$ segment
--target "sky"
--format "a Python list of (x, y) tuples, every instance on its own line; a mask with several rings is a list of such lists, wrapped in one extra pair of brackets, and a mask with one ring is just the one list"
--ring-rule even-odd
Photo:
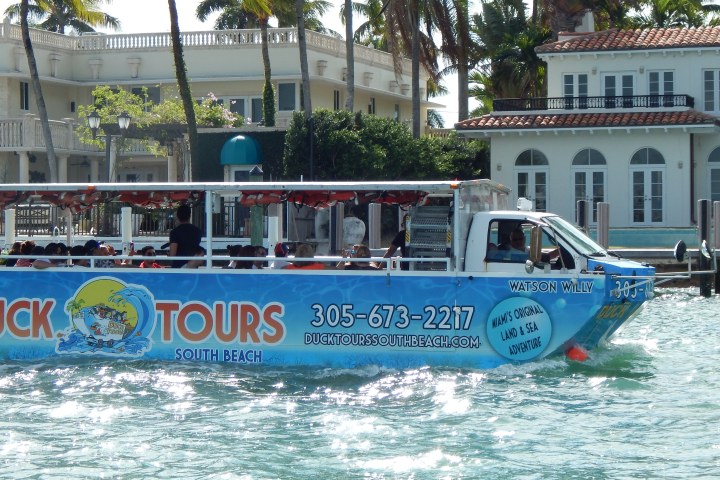
[[(120, 20), (121, 28), (119, 33), (170, 32), (168, 5), (166, 0), (115, 0), (110, 3), (101, 5), (102, 10)], [(204, 22), (197, 20), (194, 13), (198, 0), (176, 0), (178, 12), (179, 24), (181, 31), (195, 31), (213, 29), (214, 17)], [(457, 79), (454, 75), (446, 77), (443, 84), (451, 92), (445, 96), (432, 98), (433, 102), (444, 105), (446, 107), (437, 109), (444, 118), (446, 128), (451, 128), (458, 118), (457, 95)], [(340, 20), (339, 11), (341, 0), (331, 0), (333, 6), (323, 19), (325, 27), (344, 34), (345, 29)], [(20, 0), (0, 0), (0, 12), (4, 12), (9, 5), (16, 3)], [(358, 26), (361, 20), (355, 18), (354, 24)]]

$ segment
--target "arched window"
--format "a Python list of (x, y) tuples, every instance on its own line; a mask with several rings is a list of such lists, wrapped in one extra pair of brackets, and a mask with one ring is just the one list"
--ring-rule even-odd
[(518, 198), (524, 197), (532, 201), (535, 211), (547, 211), (547, 202), (549, 163), (547, 158), (541, 151), (534, 149), (529, 149), (520, 153), (515, 161), (516, 185), (515, 192), (517, 192)]
[(709, 173), (708, 177), (710, 183), (709, 188), (711, 201), (720, 201), (720, 147), (716, 147), (710, 154), (708, 158)]
[(633, 156), (630, 163), (633, 165), (654, 165), (665, 164), (664, 158), (660, 152), (655, 149), (651, 148), (644, 148), (637, 151)]
[(547, 158), (543, 153), (538, 150), (534, 149), (529, 149), (522, 152), (517, 158), (515, 164), (517, 166), (545, 166), (549, 165)]
[(575, 156), (573, 160), (573, 166), (581, 166), (606, 165), (606, 161), (604, 156), (597, 150), (588, 148), (580, 151)]

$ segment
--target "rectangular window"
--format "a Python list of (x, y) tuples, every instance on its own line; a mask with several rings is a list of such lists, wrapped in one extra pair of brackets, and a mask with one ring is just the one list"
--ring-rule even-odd
[(603, 90), (605, 98), (605, 104), (606, 108), (626, 107), (633, 107), (634, 83), (634, 77), (630, 74), (608, 74), (603, 77)]
[(708, 112), (714, 112), (720, 110), (720, 70), (707, 70), (703, 72), (703, 78), (704, 110)]
[(371, 97), (368, 106), (368, 114), (370, 114), (374, 115), (376, 112), (376, 106), (375, 97)]
[(587, 102), (586, 98), (588, 94), (588, 74), (565, 74), (563, 77), (563, 95), (565, 98), (565, 109), (571, 109), (575, 107), (574, 97), (579, 98), (577, 105), (581, 108), (587, 108)]
[(30, 110), (29, 87), (29, 83), (25, 82), (20, 82), (20, 110), (28, 111)]
[(278, 86), (278, 111), (291, 111), (295, 110), (295, 95), (296, 85), (293, 83), (279, 83)]
[(263, 118), (262, 99), (258, 97), (251, 99), (251, 122), (257, 123), (261, 122)]
[(395, 121), (399, 121), (401, 120), (400, 115), (400, 106), (399, 104), (395, 104), (394, 107), (394, 119)]
[(673, 97), (674, 93), (674, 72), (670, 71), (653, 71), (649, 73), (648, 93), (650, 96), (650, 106), (674, 106), (674, 101)]
[(333, 97), (333, 107), (335, 111), (337, 111), (341, 109), (341, 102), (340, 91), (338, 90), (334, 90)]
[(241, 98), (231, 98), (229, 108), (230, 112), (243, 116), (245, 115), (245, 100)]
[[(151, 87), (135, 87), (131, 88), (131, 93), (141, 98), (147, 102), (152, 102), (153, 105), (156, 105), (160, 103), (160, 88), (155, 86)], [(145, 107), (145, 111), (150, 111), (150, 106)]]

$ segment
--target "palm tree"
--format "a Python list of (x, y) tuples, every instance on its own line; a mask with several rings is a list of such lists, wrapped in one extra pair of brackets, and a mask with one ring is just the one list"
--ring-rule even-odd
[(718, 5), (700, 0), (650, 0), (645, 2), (645, 8), (639, 14), (634, 17), (637, 26), (641, 28), (646, 28), (659, 27), (663, 28), (674, 27), (698, 27), (705, 24), (709, 15), (717, 13), (720, 8)]
[[(103, 12), (98, 9), (100, 2), (110, 3), (110, 0), (33, 0), (28, 2), (28, 18), (36, 22), (36, 27), (46, 30), (64, 34), (68, 27), (78, 33), (95, 31), (93, 27), (102, 27), (118, 29), (120, 25), (118, 19)], [(8, 7), (3, 13), (12, 20), (20, 17), (20, 3)]]
[[(368, 0), (364, 3), (356, 2), (352, 3), (352, 8), (354, 12), (368, 19), (355, 29), (354, 38), (355, 43), (369, 46), (382, 51), (389, 52), (387, 37), (393, 33), (386, 28), (385, 15), (386, 4), (381, 0)], [(344, 20), (345, 17), (345, 7), (341, 8), (341, 15)]]
[(472, 30), (481, 46), (480, 51), (484, 59), (479, 69), (470, 76), (471, 82), (477, 86), (471, 92), (486, 108), (490, 107), (492, 98), (519, 98), (529, 96), (539, 96), (541, 92), (544, 65), (535, 54), (534, 48), (545, 42), (551, 35), (548, 29), (529, 24), (525, 15), (525, 8), (522, 0), (495, 0), (483, 5), (482, 15), (474, 15)]
[(412, 0), (408, 2), (401, 0), (389, 0), (385, 12), (386, 27), (389, 31), (397, 33), (397, 38), (392, 35), (387, 37), (389, 50), (395, 62), (396, 74), (400, 73), (401, 69), (400, 65), (402, 54), (410, 54), (411, 60), (412, 118), (412, 133), (415, 138), (420, 137), (420, 115), (419, 76), (421, 63), (435, 80), (438, 71), (437, 56), (438, 50), (432, 37), (433, 25), (432, 19), (433, 15), (431, 0)]
[[(188, 127), (188, 132), (190, 147), (190, 154), (191, 162), (199, 161), (199, 155), (197, 125), (194, 107), (194, 103), (187, 76), (186, 68), (183, 55), (183, 48), (179, 29), (177, 9), (175, 0), (168, 0), (168, 4), (171, 24), (171, 34), (176, 75), (180, 96), (182, 101)], [(190, 171), (191, 179), (193, 170), (191, 165)]]
[(43, 135), (47, 152), (48, 166), (50, 178), (50, 182), (54, 183), (58, 181), (58, 167), (53, 144), (48, 115), (40, 82), (38, 70), (33, 48), (29, 32), (28, 17), (28, 0), (21, 0), (20, 17), (23, 44), (25, 49), (34, 93), (42, 127)]
[(352, 0), (345, 0), (344, 5), (344, 16), (346, 32), (345, 33), (346, 59), (347, 68), (346, 73), (346, 83), (347, 95), (345, 105), (345, 109), (349, 111), (354, 111), (354, 105), (354, 46), (353, 23)]
[(295, 0), (295, 9), (297, 18), (299, 51), (302, 83), (302, 107), (304, 114), (306, 120), (310, 118), (312, 114), (312, 106), (310, 89), (309, 70), (308, 65), (306, 40), (304, 18), (304, 0)]
[(446, 2), (438, 2), (435, 6), (435, 22), (442, 38), (441, 50), (446, 58), (451, 62), (450, 66), (445, 68), (442, 73), (457, 72), (458, 82), (458, 120), (463, 120), (469, 117), (468, 91), (471, 50), (469, 7), (468, 0), (453, 0)]

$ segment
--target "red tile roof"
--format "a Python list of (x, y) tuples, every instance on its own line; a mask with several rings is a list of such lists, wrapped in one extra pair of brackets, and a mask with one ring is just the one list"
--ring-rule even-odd
[(720, 26), (712, 27), (706, 26), (694, 28), (659, 28), (628, 30), (619, 30), (615, 29), (586, 34), (567, 40), (542, 45), (536, 48), (536, 53), (555, 53), (638, 50), (684, 48), (711, 47), (720, 47)]
[(582, 113), (548, 114), (487, 115), (462, 121), (454, 125), (457, 131), (481, 130), (492, 130), (551, 129), (602, 128), (613, 127), (620, 128), (654, 126), (679, 126), (702, 125), (715, 125), (720, 127), (720, 118), (716, 117), (691, 109), (683, 111), (623, 112), (611, 113)]

